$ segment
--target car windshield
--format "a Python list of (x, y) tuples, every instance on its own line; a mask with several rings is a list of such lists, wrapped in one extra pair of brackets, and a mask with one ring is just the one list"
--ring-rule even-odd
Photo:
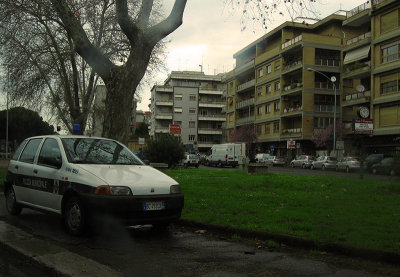
[(122, 145), (116, 142), (111, 140), (87, 138), (64, 138), (62, 141), (68, 161), (72, 163), (89, 164), (112, 164), (135, 165), (143, 165), (143, 162), (128, 149)]

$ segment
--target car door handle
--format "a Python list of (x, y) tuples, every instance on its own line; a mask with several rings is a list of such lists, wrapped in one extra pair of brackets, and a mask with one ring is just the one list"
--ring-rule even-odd
[(32, 171), (36, 174), (38, 173), (38, 170), (36, 169)]

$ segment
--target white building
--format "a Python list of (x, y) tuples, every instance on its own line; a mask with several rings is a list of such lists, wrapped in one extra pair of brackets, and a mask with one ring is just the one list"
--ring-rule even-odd
[(190, 150), (204, 152), (208, 150), (213, 144), (220, 143), (222, 138), (222, 125), (226, 120), (224, 111), (225, 103), (223, 96), (224, 85), (222, 81), (222, 75), (205, 75), (204, 72), (182, 71), (172, 71), (164, 83), (162, 86), (154, 85), (151, 92), (151, 106), (150, 135), (153, 136), (162, 133), (170, 133), (170, 124), (178, 124), (181, 129), (181, 138), (187, 149)]

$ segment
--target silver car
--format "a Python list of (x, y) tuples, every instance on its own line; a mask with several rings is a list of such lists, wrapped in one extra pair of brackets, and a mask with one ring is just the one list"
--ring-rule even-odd
[(315, 159), (313, 156), (307, 155), (301, 155), (299, 156), (298, 156), (290, 162), (290, 167), (297, 167), (308, 168), (310, 167), (312, 163)]
[(337, 171), (342, 170), (346, 171), (347, 172), (360, 170), (360, 162), (358, 157), (354, 157), (350, 156), (352, 157), (345, 157), (337, 162), (336, 169)]
[(311, 170), (316, 169), (323, 169), (321, 170), (330, 169), (336, 169), (337, 159), (336, 157), (328, 156), (319, 156), (311, 165)]
[(269, 159), (269, 161), (271, 161), (273, 166), (285, 166), (286, 164), (286, 158), (277, 156), (270, 156)]

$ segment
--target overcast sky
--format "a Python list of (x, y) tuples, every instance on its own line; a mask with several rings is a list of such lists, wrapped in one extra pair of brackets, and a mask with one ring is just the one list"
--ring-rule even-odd
[[(276, 16), (276, 18), (268, 27), (266, 31), (256, 25), (253, 27), (251, 23), (247, 24), (246, 29), (241, 31), (243, 25), (240, 24), (241, 14), (224, 5), (224, 0), (188, 0), (185, 11), (182, 25), (174, 32), (168, 36), (169, 43), (168, 46), (167, 71), (159, 75), (153, 83), (162, 84), (171, 70), (191, 70), (200, 71), (200, 64), (203, 64), (203, 71), (207, 74), (216, 74), (232, 70), (235, 62), (232, 55), (237, 52), (269, 31), (278, 26), (288, 19), (281, 16)], [(316, 0), (320, 2), (316, 7), (321, 19), (339, 10), (350, 10), (366, 2), (366, 0)], [(137, 105), (139, 110), (149, 110), (150, 86), (141, 92), (141, 96), (142, 102)], [(175, 0), (164, 0), (165, 13), (168, 14)]]

